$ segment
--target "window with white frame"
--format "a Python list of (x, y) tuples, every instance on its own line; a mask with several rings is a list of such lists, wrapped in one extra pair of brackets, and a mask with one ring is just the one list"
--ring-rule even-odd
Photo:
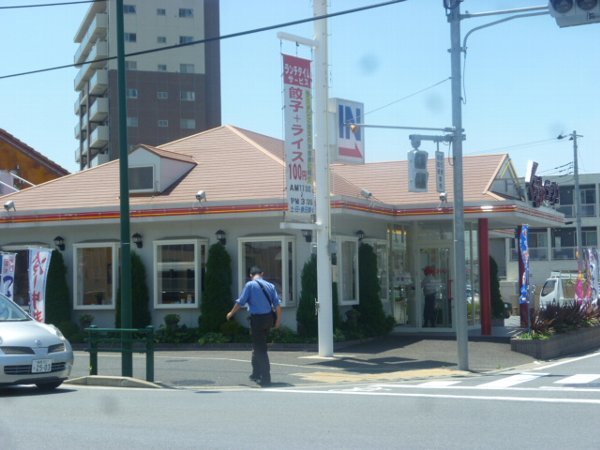
[(159, 119), (158, 122), (158, 127), (161, 128), (168, 128), (169, 124), (169, 121), (166, 119)]
[(166, 9), (164, 8), (157, 8), (156, 12), (157, 14), (157, 16), (166, 16)]
[[(546, 228), (530, 228), (528, 231), (527, 236), (529, 256), (530, 260), (544, 261), (548, 259), (548, 233)], [(511, 239), (511, 261), (518, 261), (518, 250), (517, 245), (520, 245), (516, 239)]]
[(195, 91), (180, 91), (180, 100), (183, 101), (195, 101)]
[(359, 303), (358, 286), (358, 239), (353, 237), (336, 237), (337, 250), (335, 259), (336, 263), (334, 270), (334, 279), (337, 283), (339, 303), (341, 305), (355, 305)]
[(238, 262), (239, 294), (245, 284), (249, 280), (248, 273), (251, 266), (258, 266), (263, 270), (265, 280), (273, 283), (282, 301), (282, 306), (294, 305), (296, 301), (295, 290), (295, 250), (294, 238), (290, 236), (263, 236), (259, 237), (247, 237), (238, 239)]
[(132, 43), (137, 42), (137, 34), (135, 33), (126, 33), (128, 32), (124, 33), (124, 41), (126, 42), (130, 42)]
[(125, 61), (125, 66), (126, 70), (137, 70), (137, 62), (135, 61)]
[(157, 99), (161, 100), (165, 100), (168, 99), (168, 92), (166, 91), (157, 91)]
[(207, 241), (202, 239), (175, 239), (171, 240), (154, 241), (155, 289), (154, 304), (156, 308), (197, 308), (199, 304), (199, 296), (202, 291), (207, 255)]
[(162, 44), (166, 44), (167, 40), (166, 36), (157, 36), (157, 43)]
[(157, 71), (162, 72), (166, 72), (167, 70), (167, 65), (165, 64), (158, 64), (157, 67)]
[(129, 190), (132, 192), (154, 191), (154, 166), (147, 166), (145, 167), (129, 167), (128, 172)]
[(118, 243), (114, 243), (96, 243), (74, 244), (73, 248), (74, 286), (74, 309), (115, 309), (116, 283), (118, 267)]
[(138, 89), (134, 88), (128, 88), (127, 91), (127, 98), (133, 99), (137, 99), (138, 97)]

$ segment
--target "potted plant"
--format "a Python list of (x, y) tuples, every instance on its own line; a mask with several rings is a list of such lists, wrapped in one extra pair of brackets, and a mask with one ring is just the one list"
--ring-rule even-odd
[(90, 314), (83, 314), (83, 315), (79, 317), (79, 321), (81, 329), (83, 330), (90, 327), (94, 320), (94, 316)]

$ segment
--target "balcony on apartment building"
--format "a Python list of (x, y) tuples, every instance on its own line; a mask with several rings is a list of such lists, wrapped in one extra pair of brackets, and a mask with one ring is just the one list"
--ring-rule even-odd
[(108, 115), (109, 111), (109, 107), (108, 98), (96, 98), (93, 104), (89, 107), (88, 120), (91, 122), (99, 122), (105, 119)]
[(97, 149), (102, 148), (108, 144), (109, 138), (109, 127), (106, 125), (99, 125), (91, 132), (89, 142), (89, 147)]
[[(95, 71), (107, 66), (107, 62), (104, 58), (108, 58), (108, 43), (105, 41), (98, 41), (93, 47), (89, 54), (88, 59), (89, 63), (83, 64), (76, 76), (74, 82), (75, 91), (81, 91), (84, 87), (84, 83), (91, 78)], [(97, 61), (99, 59), (103, 59), (105, 60)]]
[(74, 62), (76, 65), (80, 65), (89, 59), (88, 56), (93, 45), (99, 40), (105, 40), (107, 35), (108, 23), (108, 15), (104, 13), (102, 14), (96, 14), (83, 38), (82, 37), (81, 43), (74, 56)]

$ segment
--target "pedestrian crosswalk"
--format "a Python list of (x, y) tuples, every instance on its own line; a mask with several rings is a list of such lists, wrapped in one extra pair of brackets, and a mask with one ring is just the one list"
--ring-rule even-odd
[(471, 377), (459, 379), (435, 380), (413, 383), (409, 385), (414, 388), (435, 389), (458, 389), (462, 388), (469, 389), (486, 389), (490, 390), (494, 389), (529, 388), (560, 388), (571, 389), (575, 388), (600, 389), (600, 374), (553, 375), (553, 374), (537, 372), (525, 372), (513, 374), (503, 374), (491, 376), (477, 377)]

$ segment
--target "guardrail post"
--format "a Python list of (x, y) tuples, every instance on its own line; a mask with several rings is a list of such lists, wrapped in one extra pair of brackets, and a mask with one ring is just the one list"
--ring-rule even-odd
[(146, 380), (150, 382), (154, 381), (154, 327), (150, 325), (145, 328), (146, 334)]
[(90, 375), (97, 375), (98, 371), (98, 342), (95, 331), (96, 325), (92, 325), (84, 331), (86, 331), (89, 333), (90, 353), (90, 364), (89, 371)]

